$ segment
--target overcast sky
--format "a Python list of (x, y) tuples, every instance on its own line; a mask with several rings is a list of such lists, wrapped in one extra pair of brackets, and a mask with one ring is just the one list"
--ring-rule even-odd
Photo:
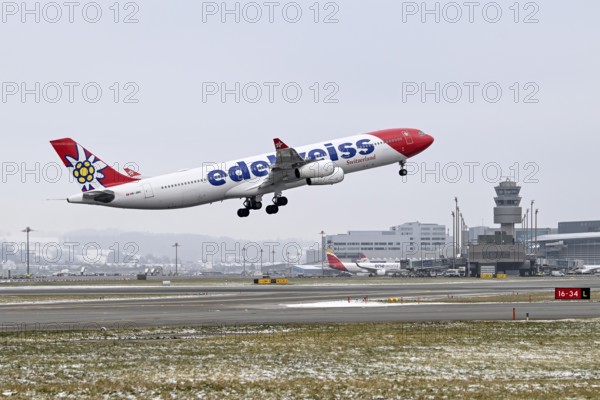
[[(98, 7), (83, 2), (71, 10), (40, 3), (39, 18), (4, 2), (0, 34), (2, 38), (0, 119), (2, 175), (0, 203), (0, 234), (13, 234), (29, 225), (48, 235), (86, 228), (211, 234), (250, 239), (293, 237), (318, 238), (318, 232), (338, 233), (354, 229), (380, 229), (412, 220), (450, 225), (454, 196), (458, 196), (467, 225), (492, 224), (493, 188), (501, 176), (513, 176), (518, 171), (525, 203), (535, 198), (542, 226), (554, 226), (561, 220), (600, 219), (598, 180), (600, 57), (600, 3), (593, 1), (562, 1), (481, 3), (471, 9), (441, 2), (438, 15), (421, 13), (421, 2), (361, 1), (278, 3), (271, 10), (261, 2), (260, 19), (255, 4), (239, 4), (239, 24), (234, 14), (221, 14), (221, 2), (148, 1), (119, 4), (118, 14), (112, 0), (99, 3), (102, 14), (96, 23)], [(47, 141), (69, 135), (110, 164), (135, 163), (144, 175), (150, 176), (271, 151), (273, 137), (280, 137), (292, 147), (392, 127), (416, 127), (436, 137), (435, 145), (416, 157), (408, 179), (399, 178), (397, 165), (351, 174), (338, 186), (296, 188), (286, 193), (291, 203), (276, 215), (257, 212), (242, 220), (235, 215), (242, 202), (234, 199), (223, 203), (173, 211), (137, 211), (75, 205), (45, 199), (62, 198), (80, 191), (65, 172), (56, 180), (57, 156)], [(235, 95), (211, 95), (205, 90), (215, 85), (235, 89), (236, 82), (247, 89), (236, 104)], [(265, 82), (275, 82), (272, 100)], [(263, 87), (262, 98), (256, 99), (256, 85)], [(429, 89), (425, 98), (414, 90)], [(32, 92), (22, 97), (23, 85)], [(40, 82), (37, 104), (35, 83)], [(36, 2), (24, 2), (33, 10)], [(303, 90), (298, 99), (293, 89)], [(237, 3), (226, 2), (232, 11)], [(432, 11), (437, 3), (426, 2)]]

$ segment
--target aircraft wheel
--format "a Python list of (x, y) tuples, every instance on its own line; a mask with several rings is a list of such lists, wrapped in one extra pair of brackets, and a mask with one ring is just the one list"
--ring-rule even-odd
[(258, 201), (256, 202), (254, 202), (253, 207), (254, 210), (260, 210), (262, 207), (262, 202)]
[(285, 197), (278, 197), (277, 200), (277, 205), (280, 206), (286, 206), (288, 203), (288, 199)]
[(400, 170), (399, 173), (400, 176), (405, 176), (409, 173), (408, 172), (407, 170), (403, 168), (403, 169)]
[(278, 211), (278, 206), (274, 205), (270, 205), (266, 207), (266, 210), (267, 214), (276, 214)]
[(237, 213), (238, 217), (243, 218), (248, 217), (250, 213), (250, 210), (245, 208), (241, 208), (243, 209), (238, 209)]

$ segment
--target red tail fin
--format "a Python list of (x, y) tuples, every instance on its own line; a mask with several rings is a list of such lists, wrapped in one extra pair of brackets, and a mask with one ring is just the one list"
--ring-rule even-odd
[(275, 148), (276, 150), (285, 149), (289, 147), (282, 141), (282, 140), (278, 138), (274, 138), (273, 140), (274, 142)]
[(343, 271), (347, 271), (347, 269), (344, 265), (335, 254), (332, 253), (328, 251), (327, 254), (327, 259), (329, 267), (334, 269)]
[(120, 185), (126, 183), (138, 181), (138, 179), (124, 175), (109, 166), (92, 153), (70, 138), (64, 138), (62, 139), (54, 140), (50, 142), (66, 167), (70, 170), (76, 182), (80, 185), (83, 192), (95, 189)]

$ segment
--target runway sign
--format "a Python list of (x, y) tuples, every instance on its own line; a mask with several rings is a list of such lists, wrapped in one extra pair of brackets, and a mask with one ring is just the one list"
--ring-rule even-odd
[(590, 300), (591, 296), (590, 297), (591, 292), (590, 288), (555, 288), (555, 299), (564, 300)]

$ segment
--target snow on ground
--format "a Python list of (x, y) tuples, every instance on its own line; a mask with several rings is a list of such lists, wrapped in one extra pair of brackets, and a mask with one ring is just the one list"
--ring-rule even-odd
[[(347, 300), (329, 301), (306, 303), (302, 303), (280, 304), (283, 306), (291, 308), (352, 308), (381, 307), (404, 306), (421, 306), (425, 305), (448, 306), (464, 306), (466, 303), (455, 302), (457, 303), (443, 302), (426, 302), (423, 298), (421, 303), (414, 302), (415, 298), (410, 298), (411, 302), (407, 303), (393, 302), (388, 302), (383, 299), (371, 299), (366, 302), (362, 300), (351, 300), (349, 303)], [(509, 304), (506, 302), (470, 302), (469, 305)], [(510, 304), (529, 304), (529, 302), (510, 302)]]
[(369, 307), (380, 307), (399, 306), (404, 304), (396, 303), (386, 303), (379, 301), (374, 301), (376, 300), (365, 302), (362, 300), (358, 301), (354, 300), (349, 301), (347, 300), (339, 300), (335, 301), (322, 301), (315, 303), (306, 303), (282, 304), (287, 307), (294, 308), (343, 308), (358, 307), (362, 308)]

